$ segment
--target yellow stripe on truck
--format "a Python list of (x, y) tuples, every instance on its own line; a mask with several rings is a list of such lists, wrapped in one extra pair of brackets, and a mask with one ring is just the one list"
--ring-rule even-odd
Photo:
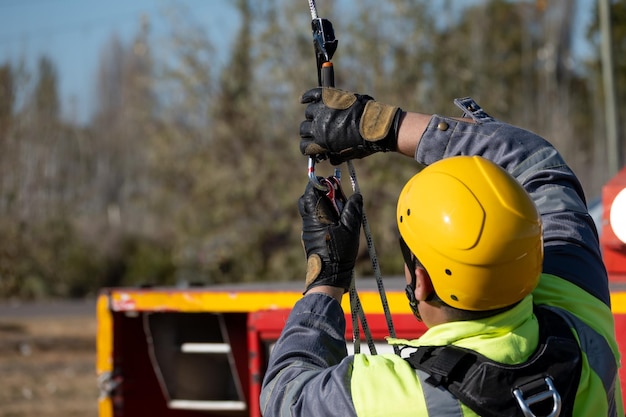
[[(232, 292), (226, 291), (187, 291), (178, 289), (174, 291), (151, 291), (115, 289), (111, 294), (111, 311), (139, 311), (216, 312), (222, 313), (237, 312), (249, 312), (265, 310), (290, 309), (303, 295), (299, 292), (292, 291), (286, 292), (277, 291), (267, 292), (251, 291), (247, 292), (243, 291)], [(360, 291), (359, 296), (365, 313), (383, 313), (382, 303), (378, 292)], [(392, 314), (410, 313), (404, 293), (394, 292), (386, 294)], [(349, 302), (349, 297), (345, 296), (342, 305), (345, 311), (350, 311)]]

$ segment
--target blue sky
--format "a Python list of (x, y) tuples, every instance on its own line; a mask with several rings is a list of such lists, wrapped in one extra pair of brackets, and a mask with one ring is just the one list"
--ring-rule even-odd
[[(205, 27), (214, 44), (227, 45), (238, 26), (239, 20), (232, 0), (25, 0), (0, 0), (0, 65), (9, 62), (14, 64), (24, 58), (28, 71), (34, 71), (37, 59), (45, 54), (52, 59), (58, 72), (60, 94), (66, 116), (72, 118), (71, 114), (80, 113), (76, 116), (82, 120), (89, 115), (101, 50), (114, 35), (126, 42), (136, 34), (142, 14), (149, 18), (152, 30), (151, 35), (157, 37), (168, 28), (164, 12), (169, 7), (181, 5), (193, 11), (194, 24), (200, 24)], [(581, 28), (579, 37), (583, 37), (594, 0), (579, 0), (577, 27)], [(304, 0), (297, 0), (303, 2), (303, 12), (309, 12)]]

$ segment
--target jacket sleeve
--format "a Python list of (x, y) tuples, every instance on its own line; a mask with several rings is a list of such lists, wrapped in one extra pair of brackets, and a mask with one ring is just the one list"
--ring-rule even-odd
[(353, 357), (347, 357), (345, 338), (345, 318), (340, 304), (331, 297), (321, 294), (308, 294), (297, 302), (291, 312), (280, 337), (274, 346), (263, 382), (261, 394), (261, 409), (263, 416), (326, 416), (331, 415), (352, 416), (356, 415), (350, 391), (350, 380), (352, 373)]
[(433, 116), (418, 145), (415, 156), (417, 162), (427, 165), (444, 158), (461, 155), (478, 155), (489, 159), (504, 168), (518, 180), (531, 196), (538, 208), (542, 218), (544, 241), (544, 257), (543, 272), (568, 280), (596, 297), (610, 307), (610, 302), (607, 273), (602, 260), (597, 231), (594, 223), (588, 212), (582, 187), (577, 178), (554, 147), (548, 142), (536, 134), (498, 121), (490, 117), (472, 99), (462, 99), (455, 102), (473, 119), (475, 123), (437, 116)]

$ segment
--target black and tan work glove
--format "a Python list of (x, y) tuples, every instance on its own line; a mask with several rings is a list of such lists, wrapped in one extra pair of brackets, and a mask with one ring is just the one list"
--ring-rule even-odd
[(301, 97), (301, 103), (308, 104), (305, 111), (305, 119), (300, 126), (300, 149), (303, 154), (311, 156), (327, 156), (333, 165), (337, 165), (348, 160), (362, 158), (377, 152), (395, 151), (397, 147), (397, 132), (402, 112), (400, 108), (387, 105), (377, 102), (371, 97), (337, 89), (320, 87), (308, 91)]
[(302, 220), (302, 241), (307, 257), (307, 267), (305, 287), (305, 293), (311, 288), (322, 285), (326, 285), (342, 288), (348, 292), (359, 246), (363, 204), (362, 197), (358, 192), (348, 198), (341, 212), (337, 211), (324, 192), (317, 189), (309, 182), (304, 194), (299, 200), (299, 209)]

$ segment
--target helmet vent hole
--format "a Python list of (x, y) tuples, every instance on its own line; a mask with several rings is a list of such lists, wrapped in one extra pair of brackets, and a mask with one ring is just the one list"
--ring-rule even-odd
[(454, 295), (451, 295), (450, 298), (455, 301), (458, 301), (458, 297)]
[(451, 270), (447, 269), (445, 269), (445, 274), (449, 276), (453, 275), (452, 274)]

